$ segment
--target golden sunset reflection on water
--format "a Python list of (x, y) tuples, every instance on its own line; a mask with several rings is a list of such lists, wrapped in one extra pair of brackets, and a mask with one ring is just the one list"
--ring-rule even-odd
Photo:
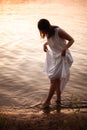
[[(86, 0), (85, 2), (78, 0), (73, 1), (67, 0), (67, 2), (58, 0), (58, 1), (52, 2), (52, 0), (50, 5), (48, 1), (44, 1), (38, 2), (40, 1), (36, 1), (32, 3), (32, 1), (25, 1), (25, 3), (24, 4), (22, 0), (20, 4), (19, 4), (13, 1), (14, 2), (9, 1), (9, 2), (2, 1), (0, 5), (0, 106), (25, 106), (25, 107), (42, 102), (45, 97), (47, 94), (49, 87), (49, 81), (44, 71), (44, 68), (45, 54), (43, 51), (43, 44), (44, 40), (41, 39), (37, 28), (37, 23), (40, 18), (45, 18), (49, 19), (52, 24), (58, 25), (64, 29), (74, 37), (75, 41), (73, 45), (70, 49), (74, 59), (74, 63), (71, 69), (71, 77), (69, 82), (66, 87), (62, 97), (62, 100), (66, 100), (67, 101), (70, 97), (71, 94), (73, 94), (77, 97), (81, 98), (83, 101), (87, 100), (86, 95), (87, 87), (86, 89), (87, 84), (86, 80), (87, 74), (87, 43), (86, 45), (87, 37), (86, 38), (87, 30), (87, 23), (86, 25), (87, 17), (87, 4)], [(17, 4), (8, 4), (10, 3), (15, 3)]]

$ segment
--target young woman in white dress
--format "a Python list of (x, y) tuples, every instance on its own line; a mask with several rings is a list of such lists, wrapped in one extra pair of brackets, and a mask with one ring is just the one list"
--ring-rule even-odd
[(47, 38), (47, 42), (43, 44), (45, 45), (43, 47), (46, 54), (46, 71), (48, 76), (50, 80), (50, 87), (48, 95), (44, 103), (43, 104), (43, 108), (48, 108), (51, 103), (52, 96), (53, 96), (56, 91), (56, 93), (57, 97), (56, 102), (58, 105), (61, 103), (61, 93), (63, 90), (66, 84), (69, 79), (69, 69), (73, 61), (72, 57), (68, 48), (73, 44), (74, 40), (71, 36), (62, 29), (60, 27), (51, 25), (49, 21), (46, 19), (40, 19), (38, 22), (38, 27), (40, 34), (41, 37), (44, 38), (46, 37)]

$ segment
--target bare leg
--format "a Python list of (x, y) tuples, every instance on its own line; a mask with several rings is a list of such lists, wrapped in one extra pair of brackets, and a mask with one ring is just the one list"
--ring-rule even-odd
[(50, 89), (46, 100), (43, 105), (45, 108), (45, 106), (49, 106), (50, 102), (51, 99), (53, 95), (56, 90), (56, 80), (54, 79), (52, 80), (50, 80), (51, 86), (50, 84)]
[(56, 92), (57, 98), (56, 102), (59, 103), (61, 102), (61, 97), (60, 84), (60, 79), (56, 79)]

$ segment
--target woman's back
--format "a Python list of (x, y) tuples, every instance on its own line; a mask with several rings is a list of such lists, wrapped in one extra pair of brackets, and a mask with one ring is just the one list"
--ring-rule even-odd
[(55, 34), (49, 38), (48, 37), (48, 41), (47, 41), (50, 48), (53, 52), (57, 52), (57, 53), (62, 51), (62, 49), (66, 43), (66, 41), (59, 36), (58, 33), (60, 29), (58, 26), (56, 29), (55, 27)]

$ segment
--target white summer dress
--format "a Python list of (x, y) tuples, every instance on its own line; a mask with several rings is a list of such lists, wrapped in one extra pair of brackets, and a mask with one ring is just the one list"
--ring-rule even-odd
[(62, 92), (66, 84), (69, 79), (70, 73), (70, 68), (73, 62), (73, 59), (71, 55), (69, 50), (66, 51), (66, 56), (61, 56), (62, 50), (64, 46), (66, 43), (66, 41), (60, 37), (59, 38), (58, 32), (60, 28), (59, 27), (55, 29), (55, 35), (47, 39), (48, 45), (48, 49), (46, 53), (46, 71), (49, 78), (52, 79), (60, 78), (61, 81), (60, 86), (60, 91)]

